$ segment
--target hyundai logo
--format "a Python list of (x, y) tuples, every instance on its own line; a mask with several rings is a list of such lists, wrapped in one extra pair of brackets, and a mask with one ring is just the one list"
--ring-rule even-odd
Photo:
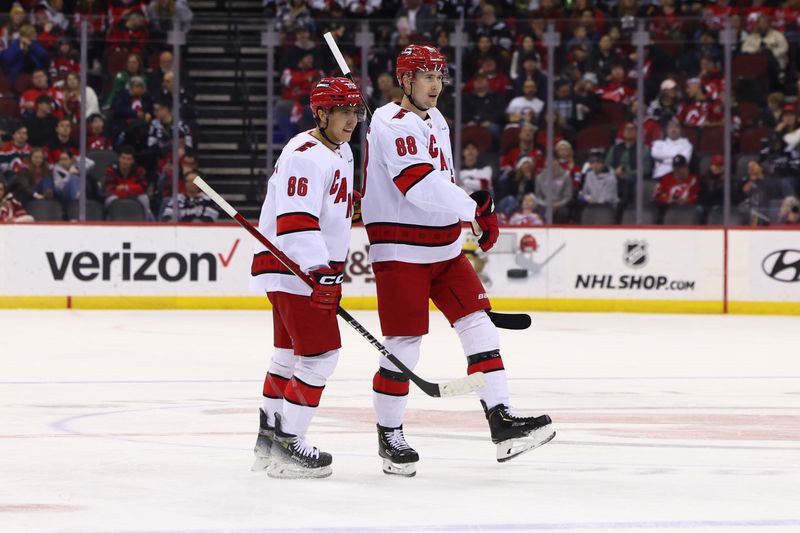
[(800, 250), (779, 250), (772, 253), (765, 257), (762, 263), (762, 269), (767, 276), (778, 281), (785, 282), (795, 282), (800, 281)]

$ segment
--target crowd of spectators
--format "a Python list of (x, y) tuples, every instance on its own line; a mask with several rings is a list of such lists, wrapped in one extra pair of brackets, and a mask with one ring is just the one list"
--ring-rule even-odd
[[(24, 210), (35, 200), (58, 201), (65, 218), (76, 216), (75, 204), (82, 192), (79, 174), (79, 134), (81, 120), (87, 123), (87, 199), (102, 204), (108, 214), (117, 200), (130, 199), (138, 202), (147, 221), (172, 216), (171, 198), (173, 123), (178, 122), (179, 138), (180, 220), (214, 220), (209, 208), (196, 211), (197, 191), (184, 185), (185, 176), (198, 169), (195, 156), (196, 116), (190, 82), (180, 88), (182, 116), (177, 118), (172, 115), (174, 69), (172, 52), (166, 36), (176, 22), (186, 31), (193, 17), (186, 0), (82, 0), (65, 5), (63, 0), (22, 0), (13, 4), (0, 31), (0, 135), (3, 141), (0, 156), (0, 221), (26, 221), (32, 219)], [(85, 116), (81, 116), (79, 25), (86, 19), (89, 30)]]

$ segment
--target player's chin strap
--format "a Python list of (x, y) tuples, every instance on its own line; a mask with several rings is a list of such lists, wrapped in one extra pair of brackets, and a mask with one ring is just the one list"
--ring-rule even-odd
[[(317, 129), (326, 141), (338, 147), (345, 143), (344, 141), (340, 142), (335, 142), (326, 134), (325, 129), (327, 129), (328, 123), (327, 125), (328, 120), (326, 118), (326, 125), (324, 128), (321, 126), (319, 118), (315, 116), (315, 120), (317, 125)], [(326, 110), (326, 113), (330, 113), (330, 111)]]
[(411, 88), (410, 92), (406, 95), (404, 87), (402, 87), (403, 93), (408, 99), (412, 106), (423, 112), (427, 112), (431, 107), (422, 107), (417, 104), (414, 100), (412, 94), (413, 96), (413, 80), (410, 80)]

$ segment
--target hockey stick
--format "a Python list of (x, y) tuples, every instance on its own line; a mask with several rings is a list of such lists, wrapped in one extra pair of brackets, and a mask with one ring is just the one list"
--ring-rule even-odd
[[(531, 326), (531, 318), (526, 314), (502, 314), (490, 311), (486, 312), (496, 327), (507, 329), (518, 330), (526, 329)], [(346, 77), (354, 83), (356, 83), (331, 32), (327, 32), (323, 36), (330, 50), (342, 73)], [(361, 94), (361, 99), (364, 106), (371, 119), (373, 115), (372, 111), (363, 94)], [(471, 222), (473, 235), (479, 236), (482, 232), (476, 221)]]
[[(485, 379), (481, 371), (450, 382), (441, 384), (433, 383), (423, 380), (391, 353), (351, 315), (339, 305), (336, 313), (342, 318), (383, 355), (398, 368), (426, 394), (433, 397), (446, 397), (460, 395), (472, 392), (483, 386)], [(273, 244), (254, 226), (249, 222), (200, 177), (196, 176), (193, 182), (220, 207), (271, 252), (279, 261), (295, 275), (312, 288), (315, 282)]]

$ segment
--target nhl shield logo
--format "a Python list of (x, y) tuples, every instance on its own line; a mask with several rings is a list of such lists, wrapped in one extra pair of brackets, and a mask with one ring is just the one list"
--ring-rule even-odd
[(641, 241), (625, 241), (624, 248), (623, 259), (626, 265), (632, 268), (640, 268), (646, 265), (648, 260), (647, 242), (643, 240)]

